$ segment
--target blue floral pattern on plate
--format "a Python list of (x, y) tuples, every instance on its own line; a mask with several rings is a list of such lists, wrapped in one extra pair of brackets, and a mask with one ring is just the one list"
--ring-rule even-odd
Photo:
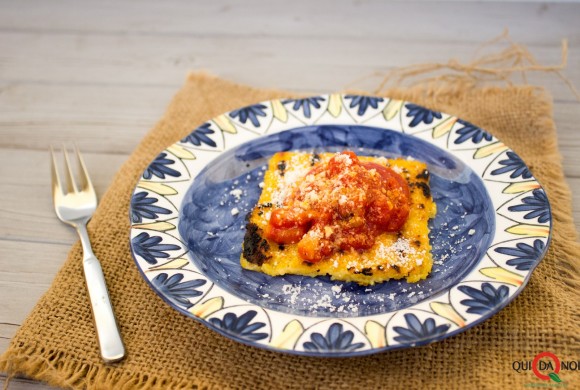
[(175, 164), (175, 161), (167, 158), (167, 153), (160, 153), (157, 157), (148, 167), (143, 174), (143, 178), (148, 180), (155, 176), (162, 179), (166, 179), (166, 176), (177, 177), (181, 176), (180, 172), (169, 166)]
[(469, 140), (476, 144), (480, 144), (482, 140), (491, 141), (493, 139), (492, 135), (476, 126), (466, 121), (461, 120), (457, 120), (457, 123), (464, 125), (455, 131), (460, 135), (454, 142), (456, 144), (461, 144)]
[(480, 290), (470, 286), (459, 286), (458, 290), (471, 297), (461, 301), (461, 304), (470, 307), (466, 310), (468, 313), (483, 314), (502, 304), (509, 296), (509, 290), (507, 286), (503, 285), (499, 286), (497, 289), (489, 283), (483, 283)]
[(258, 117), (266, 117), (265, 111), (267, 107), (262, 104), (257, 104), (250, 106), (233, 111), (228, 115), (232, 118), (238, 118), (241, 123), (245, 124), (249, 119), (251, 123), (254, 127), (260, 127), (260, 123)]
[(310, 337), (310, 341), (304, 342), (303, 345), (304, 350), (316, 352), (346, 352), (355, 351), (363, 347), (364, 343), (353, 343), (354, 333), (349, 330), (343, 331), (343, 325), (339, 323), (333, 323), (328, 329), (327, 333), (324, 336), (317, 332), (313, 332)]
[(207, 145), (211, 147), (216, 147), (217, 145), (215, 141), (211, 139), (208, 135), (216, 132), (210, 128), (211, 123), (205, 123), (196, 129), (188, 135), (181, 140), (182, 143), (190, 143), (196, 146), (200, 146), (203, 144)]
[[(463, 120), (411, 103), (379, 97), (334, 94), (300, 99), (286, 99), (257, 103), (214, 118), (159, 155), (146, 170), (131, 199), (131, 249), (142, 276), (173, 308), (232, 339), (261, 348), (311, 356), (357, 356), (437, 341), (463, 331), (487, 319), (514, 299), (523, 289), (548, 248), (551, 231), (551, 212), (546, 194), (519, 156), (482, 129)], [(394, 281), (366, 287), (332, 281), (325, 277), (315, 279), (292, 275), (273, 277), (241, 269), (238, 261), (245, 227), (244, 217), (259, 197), (264, 165), (270, 156), (281, 150), (337, 151), (352, 148), (358, 153), (389, 157), (410, 157), (426, 162), (431, 173), (431, 190), (439, 212), (430, 224), (434, 263), (430, 277), (416, 284)], [(299, 113), (304, 118), (313, 118), (316, 109), (315, 125), (295, 128), (287, 113)], [(172, 170), (192, 174), (186, 179), (174, 176)], [(471, 149), (466, 152), (451, 146), (469, 144)], [(220, 141), (220, 152), (216, 159), (215, 139)], [(180, 210), (176, 218), (167, 207)], [(193, 280), (183, 277), (187, 272)]]
[(196, 289), (208, 283), (206, 279), (199, 279), (187, 281), (181, 281), (185, 278), (183, 274), (175, 274), (169, 277), (167, 273), (160, 273), (152, 279), (152, 284), (157, 290), (157, 291), (176, 305), (188, 309), (193, 305), (188, 298), (194, 298), (202, 295), (203, 293)]
[(500, 247), (495, 249), (495, 252), (510, 256), (514, 257), (507, 261), (506, 264), (512, 266), (521, 271), (526, 271), (530, 270), (537, 258), (541, 256), (545, 249), (545, 242), (539, 239), (535, 239), (533, 245), (529, 245), (525, 243), (518, 243), (515, 248), (511, 247)]
[(510, 178), (514, 179), (520, 177), (523, 179), (528, 179), (532, 178), (532, 174), (521, 158), (513, 152), (509, 151), (506, 154), (507, 159), (500, 160), (499, 164), (504, 166), (496, 169), (491, 172), (492, 175), (499, 175), (510, 172)]
[(411, 344), (421, 342), (428, 339), (442, 337), (449, 329), (451, 325), (445, 324), (437, 326), (435, 320), (432, 318), (428, 318), (423, 322), (418, 318), (416, 314), (410, 313), (406, 313), (404, 317), (408, 327), (403, 327), (397, 326), (393, 328), (395, 332), (400, 334), (393, 339), (404, 344)]
[(326, 100), (322, 97), (310, 97), (312, 98), (294, 99), (289, 99), (282, 101), (283, 104), (287, 104), (291, 105), (294, 111), (298, 111), (302, 109), (304, 117), (311, 118), (311, 106), (318, 109), (322, 107), (320, 103)]
[(224, 315), (223, 319), (212, 318), (208, 321), (213, 325), (229, 333), (243, 338), (247, 340), (258, 341), (267, 338), (268, 334), (264, 332), (258, 332), (267, 325), (262, 322), (252, 322), (257, 313), (255, 310), (250, 310), (239, 316), (232, 312), (230, 312)]
[(379, 103), (385, 100), (382, 98), (373, 97), (356, 95), (346, 95), (344, 98), (350, 100), (349, 108), (353, 108), (357, 107), (357, 114), (362, 117), (367, 111), (368, 108), (372, 108), (377, 109)]
[(525, 219), (537, 219), (539, 223), (545, 223), (551, 220), (550, 206), (546, 194), (543, 190), (536, 189), (532, 191), (532, 196), (527, 196), (522, 199), (522, 204), (509, 207), (509, 211), (522, 212), (526, 213), (524, 216)]
[(434, 111), (418, 105), (410, 103), (404, 105), (409, 110), (406, 116), (413, 118), (409, 125), (410, 127), (414, 127), (422, 123), (429, 124), (433, 123), (434, 119), (442, 119), (442, 116), (440, 112)]
[(138, 236), (134, 237), (131, 242), (133, 251), (136, 255), (140, 256), (148, 263), (153, 265), (157, 264), (158, 260), (169, 258), (169, 254), (168, 251), (177, 250), (181, 248), (179, 246), (172, 244), (162, 244), (162, 237), (158, 236), (151, 236), (146, 232), (141, 232)]
[(167, 209), (157, 205), (159, 199), (155, 197), (149, 197), (147, 192), (141, 191), (133, 194), (131, 202), (131, 219), (133, 223), (141, 223), (145, 219), (152, 219), (159, 218), (160, 215), (164, 215), (171, 214), (171, 211)]

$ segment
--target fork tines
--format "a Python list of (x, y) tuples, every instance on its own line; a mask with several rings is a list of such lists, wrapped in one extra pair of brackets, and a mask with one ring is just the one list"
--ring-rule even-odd
[[(63, 144), (62, 150), (64, 158), (65, 173), (66, 179), (66, 185), (67, 193), (83, 191), (87, 190), (90, 191), (94, 191), (85, 163), (76, 144), (74, 146), (77, 162), (76, 166), (79, 178), (79, 186), (75, 180), (74, 173), (70, 162), (68, 153), (65, 145)], [(52, 174), (53, 192), (59, 191), (62, 195), (64, 193), (54, 150), (52, 144), (50, 148), (52, 162), (51, 167)]]

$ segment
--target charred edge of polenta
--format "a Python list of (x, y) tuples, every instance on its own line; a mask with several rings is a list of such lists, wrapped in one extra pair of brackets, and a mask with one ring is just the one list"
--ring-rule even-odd
[(243, 243), (243, 257), (249, 262), (260, 266), (272, 256), (266, 255), (270, 248), (268, 241), (261, 235), (262, 230), (254, 223), (249, 222), (246, 226), (246, 231)]

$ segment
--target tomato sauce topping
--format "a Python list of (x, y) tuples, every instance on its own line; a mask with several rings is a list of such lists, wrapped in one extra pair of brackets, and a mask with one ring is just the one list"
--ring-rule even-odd
[(298, 243), (298, 253), (307, 262), (314, 263), (324, 259), (336, 252), (351, 250), (364, 250), (373, 246), (377, 236), (384, 232), (395, 232), (400, 230), (408, 218), (410, 206), (410, 196), (409, 187), (405, 179), (391, 169), (373, 162), (361, 162), (354, 152), (345, 151), (334, 155), (328, 162), (315, 165), (286, 197), (281, 206), (273, 210), (268, 224), (264, 230), (265, 237), (281, 244), (291, 244)]

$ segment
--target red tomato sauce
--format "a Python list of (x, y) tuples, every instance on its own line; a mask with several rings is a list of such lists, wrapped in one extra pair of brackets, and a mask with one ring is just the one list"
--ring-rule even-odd
[(372, 247), (378, 235), (384, 232), (395, 232), (400, 230), (408, 218), (410, 206), (410, 193), (408, 184), (405, 179), (391, 169), (373, 162), (361, 162), (353, 151), (345, 151), (335, 155), (326, 163), (320, 163), (308, 173), (285, 199), (282, 206), (273, 210), (268, 224), (264, 230), (265, 237), (280, 244), (297, 244), (299, 255), (307, 262), (314, 263), (324, 259), (335, 253), (354, 249), (361, 251)]

